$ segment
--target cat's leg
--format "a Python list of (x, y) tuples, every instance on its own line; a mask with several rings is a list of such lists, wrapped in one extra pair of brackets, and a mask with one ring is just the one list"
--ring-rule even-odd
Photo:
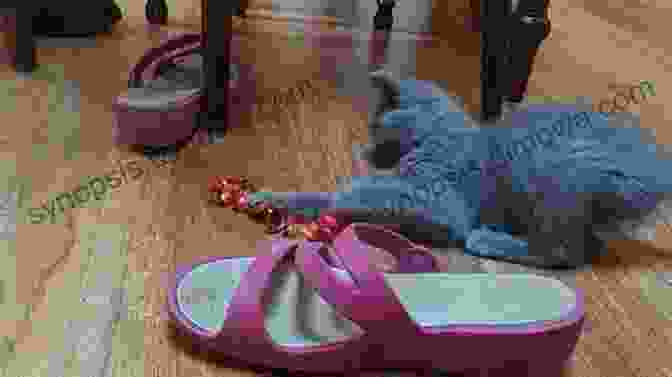
[(544, 268), (575, 268), (591, 262), (595, 257), (604, 251), (605, 245), (595, 234), (595, 207), (596, 193), (585, 189), (578, 189), (554, 183), (551, 178), (533, 188), (526, 190), (526, 204), (512, 209), (513, 215), (519, 218), (527, 238), (529, 255), (518, 263), (525, 263)]
[(291, 214), (299, 213), (305, 210), (320, 210), (332, 207), (335, 193), (329, 192), (275, 192), (264, 191), (254, 193), (249, 196), (249, 200), (252, 205), (262, 202), (269, 203), (272, 207), (285, 209)]
[(533, 206), (528, 194), (517, 188), (510, 165), (502, 161), (486, 161), (483, 165), (483, 172), (480, 184), (480, 223), (493, 230), (505, 232), (517, 236), (526, 234), (528, 230), (524, 220), (532, 216)]
[(365, 176), (363, 177), (353, 177), (351, 183), (338, 192), (258, 192), (250, 195), (250, 202), (254, 204), (262, 201), (270, 204), (274, 207), (283, 209), (290, 214), (302, 214), (315, 209), (319, 214), (335, 216), (345, 222), (366, 222), (382, 225), (399, 224), (413, 212), (407, 199), (412, 189), (408, 184), (397, 177), (391, 176), (379, 177)]
[(417, 242), (427, 243), (438, 246), (453, 246), (455, 241), (463, 241), (468, 233), (473, 229), (477, 210), (470, 207), (464, 197), (445, 181), (435, 182), (428, 180), (422, 181), (406, 180), (397, 176), (372, 176), (368, 177), (356, 177), (348, 189), (335, 194), (333, 207), (324, 213), (334, 214), (351, 222), (366, 222), (384, 225), (396, 225), (402, 234)]
[(577, 190), (561, 184), (554, 177), (538, 176), (521, 178), (515, 175), (509, 164), (500, 162), (486, 166), (481, 183), (481, 203), (480, 222), (493, 233), (485, 232), (476, 233), (469, 244), (475, 245), (474, 253), (484, 257), (489, 257), (509, 262), (541, 268), (572, 268), (581, 266), (589, 262), (604, 250), (604, 245), (594, 234), (596, 193), (585, 190)]
[(473, 227), (474, 215), (469, 209), (464, 199), (455, 191), (445, 187), (437, 189), (430, 184), (424, 185), (415, 185), (396, 176), (366, 176), (354, 177), (351, 183), (341, 191), (332, 193), (325, 192), (319, 193), (284, 192), (256, 193), (251, 196), (252, 202), (260, 200), (272, 203), (276, 207), (286, 209), (288, 213), (295, 214), (317, 209), (320, 215), (332, 215), (344, 223), (362, 222), (387, 226), (400, 232), (414, 241), (440, 246), (454, 246), (455, 240), (463, 240)]
[[(537, 257), (539, 267), (556, 268), (576, 268), (592, 262), (594, 258), (605, 251), (605, 243), (594, 234), (593, 213), (594, 193), (578, 193), (573, 195), (572, 202), (565, 205), (554, 205), (545, 200), (537, 203), (530, 224), (528, 239), (530, 254)], [(548, 201), (555, 201), (550, 197)]]

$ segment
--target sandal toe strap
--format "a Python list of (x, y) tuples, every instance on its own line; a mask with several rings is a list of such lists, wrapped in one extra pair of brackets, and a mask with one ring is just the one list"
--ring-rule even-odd
[(335, 263), (329, 263), (322, 254), (329, 246), (323, 242), (297, 241), (277, 238), (269, 243), (263, 243), (257, 256), (243, 276), (229, 304), (221, 330), (214, 340), (236, 345), (236, 352), (242, 355), (269, 349), (277, 349), (266, 330), (265, 308), (272, 283), (272, 275), (279, 265), (293, 258), (296, 267), (306, 280), (328, 304), (370, 334), (388, 334), (393, 323), (395, 333), (418, 334), (418, 328), (386, 281), (377, 259), (372, 257), (373, 249), (377, 247), (393, 254), (399, 261), (392, 270), (399, 272), (429, 272), (438, 270), (437, 262), (427, 250), (384, 228), (366, 224), (352, 224), (334, 240), (334, 247), (328, 250), (337, 261), (341, 268), (349, 272), (350, 280), (335, 272)]
[[(322, 298), (343, 315), (369, 333), (386, 333), (390, 331), (390, 324), (393, 323), (395, 332), (417, 333), (418, 328), (393, 291), (387, 284), (382, 271), (370, 257), (370, 245), (360, 240), (351, 226), (335, 239), (333, 252), (339, 259), (350, 276), (350, 280), (339, 276), (321, 254), (324, 244), (317, 242), (306, 242), (299, 245), (295, 261), (303, 276)], [(387, 250), (396, 253), (398, 257), (412, 259), (414, 264), (419, 260), (427, 264), (423, 249), (409, 247), (405, 249)], [(366, 225), (366, 229), (375, 232), (381, 237), (395, 237), (395, 233), (380, 228)], [(403, 262), (399, 265), (413, 265)], [(431, 260), (432, 266), (436, 262)]]

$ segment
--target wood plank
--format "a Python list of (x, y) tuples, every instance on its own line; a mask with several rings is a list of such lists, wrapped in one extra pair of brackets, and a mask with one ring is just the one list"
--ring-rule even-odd
[[(50, 376), (62, 370), (116, 376), (255, 376), (253, 371), (236, 369), (231, 363), (208, 363), (172, 343), (167, 319), (162, 316), (167, 277), (179, 266), (213, 255), (256, 255), (258, 241), (264, 237), (261, 227), (209, 203), (203, 186), (215, 174), (245, 175), (261, 185), (280, 191), (335, 189), (337, 177), (350, 175), (352, 143), (366, 143), (366, 116), (330, 84), (318, 79), (321, 68), (313, 51), (290, 38), (292, 29), (285, 23), (252, 18), (235, 26), (250, 37), (241, 52), (242, 60), (255, 68), (260, 98), (270, 98), (312, 79), (311, 92), (291, 103), (265, 100), (219, 144), (191, 146), (182, 151), (174, 163), (147, 162), (133, 152), (112, 146), (110, 100), (125, 88), (128, 69), (147, 48), (157, 44), (162, 35), (145, 30), (143, 2), (119, 1), (127, 16), (116, 32), (87, 47), (45, 45), (38, 50), (39, 62), (58, 69), (41, 71), (33, 78), (18, 79), (9, 67), (0, 68), (0, 195), (17, 191), (1, 185), (14, 176), (25, 185), (23, 197), (11, 196), (18, 223), (14, 240), (0, 240), (0, 340), (0, 368), (7, 377)], [(672, 344), (667, 307), (659, 305), (668, 289), (653, 278), (658, 272), (671, 271), (670, 252), (672, 234), (662, 220), (671, 221), (669, 210), (631, 236), (642, 241), (611, 241), (611, 253), (589, 269), (556, 276), (584, 290), (589, 319), (568, 374), (579, 377), (625, 376), (641, 377), (672, 376), (665, 354)], [(607, 3), (596, 5), (577, 0), (558, 0), (551, 3), (552, 34), (542, 46), (530, 85), (530, 95), (583, 96), (598, 100), (612, 97), (609, 84), (630, 84), (649, 79), (655, 83), (657, 93), (648, 103), (631, 109), (642, 116), (642, 126), (656, 130), (659, 142), (669, 143), (672, 136), (667, 129), (670, 76), (668, 49), (658, 33), (670, 5), (657, 0), (637, 3), (632, 9), (656, 23), (647, 29), (633, 27)], [(436, 23), (443, 41), (430, 46), (418, 45), (412, 69), (420, 78), (439, 81), (443, 87), (464, 98), (468, 108), (478, 107), (478, 39), (461, 29), (466, 3), (438, 2), (434, 11), (445, 16)], [(105, 195), (55, 217), (54, 224), (29, 224), (24, 212), (73, 189), (91, 177), (100, 177), (135, 160), (144, 173)], [(456, 250), (436, 250), (448, 270), (456, 273), (481, 271), (550, 273), (501, 263), (481, 262)], [(171, 30), (199, 30), (200, 2), (169, 0)], [(115, 240), (120, 257), (125, 249), (128, 256), (109, 259), (88, 256), (87, 247), (103, 250), (84, 235), (91, 228), (99, 239)], [(78, 83), (79, 117), (66, 113), (66, 86), (56, 88), (49, 78)], [(77, 346), (91, 343), (86, 339), (86, 327), (98, 330), (97, 353), (80, 362)], [(114, 283), (81, 279), (86, 269), (115, 276)], [(82, 292), (108, 299), (84, 305), (80, 300)], [(80, 140), (65, 148), (61, 145), (75, 132)], [(400, 68), (405, 64), (401, 53), (392, 58)], [(14, 230), (0, 212), (3, 229)], [(29, 364), (19, 353), (34, 355)], [(653, 226), (657, 231), (651, 238), (647, 235)]]

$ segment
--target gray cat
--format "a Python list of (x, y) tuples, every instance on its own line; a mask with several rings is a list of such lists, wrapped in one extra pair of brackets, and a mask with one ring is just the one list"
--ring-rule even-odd
[[(540, 268), (575, 268), (590, 262), (605, 251), (605, 241), (597, 236), (598, 233), (617, 232), (623, 222), (640, 220), (650, 214), (663, 198), (663, 194), (650, 194), (649, 201), (653, 205), (635, 206), (621, 192), (585, 192), (559, 193), (569, 198), (557, 206), (558, 197), (545, 190), (519, 190), (515, 188), (515, 176), (505, 165), (493, 170), (482, 177), (481, 185), (493, 187), (489, 192), (489, 201), (493, 205), (481, 205), (479, 213), (479, 222), (483, 224), (505, 224), (509, 234), (528, 242), (528, 253), (524, 255), (503, 254), (491, 257), (511, 262)], [(370, 123), (370, 144), (364, 147), (359, 157), (368, 162), (372, 171), (393, 170), (399, 174), (399, 166), (405, 154), (414, 152), (400, 128), (385, 128), (381, 125), (383, 117), (390, 111), (400, 109), (400, 82), (382, 71), (372, 74), (372, 83), (379, 90), (376, 107)], [(418, 227), (408, 223), (400, 231), (418, 242), (429, 239), (440, 241), (445, 229), (438, 227), (432, 233), (426, 225), (423, 232), (418, 232)], [(465, 113), (458, 99), (446, 96), (449, 100), (443, 104), (446, 111)], [(509, 113), (501, 120), (491, 127), (511, 127), (507, 120), (511, 117)], [(466, 113), (464, 117), (467, 127), (479, 127)], [(369, 219), (367, 221), (386, 222), (382, 219)], [(359, 220), (365, 221), (367, 217), (362, 214)]]
[[(376, 92), (370, 127), (371, 144), (363, 149), (361, 157), (368, 166), (333, 193), (271, 193), (270, 201), (290, 209), (317, 208), (340, 217), (346, 222), (365, 222), (394, 226), (411, 240), (436, 247), (462, 246), (471, 254), (540, 268), (573, 268), (589, 263), (605, 250), (605, 242), (597, 236), (599, 231), (616, 229), (625, 221), (641, 219), (653, 211), (662, 199), (662, 194), (641, 191), (640, 178), (646, 175), (645, 168), (657, 167), (657, 171), (648, 177), (648, 189), (652, 188), (651, 177), (672, 188), (672, 182), (663, 174), (665, 167), (645, 145), (631, 142), (638, 131), (631, 127), (611, 127), (612, 121), (589, 109), (582, 111), (580, 106), (513, 110), (490, 128), (479, 127), (465, 112), (457, 100), (429, 82), (413, 80), (398, 80), (383, 71), (370, 74)], [(647, 160), (640, 165), (627, 164), (636, 159)]]

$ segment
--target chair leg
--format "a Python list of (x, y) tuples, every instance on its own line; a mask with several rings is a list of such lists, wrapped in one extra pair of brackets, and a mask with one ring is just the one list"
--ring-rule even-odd
[(373, 21), (374, 26), (374, 30), (391, 30), (394, 22), (393, 9), (396, 5), (396, 0), (377, 0), (378, 5), (378, 9), (375, 15)]
[[(230, 72), (230, 52), (232, 37), (232, 28), (233, 16), (237, 7), (228, 2), (201, 0), (202, 12), (202, 26), (204, 58), (203, 72), (205, 79), (203, 111), (205, 113), (201, 124), (201, 128), (218, 129), (223, 131), (228, 128), (228, 107)], [(214, 24), (218, 27), (207, 27)]]
[(25, 5), (17, 7), (14, 23), (15, 22), (13, 50), (13, 62), (15, 70), (22, 73), (30, 73), (34, 71), (36, 67), (36, 51), (35, 40), (33, 34), (33, 23), (36, 12), (33, 5), (29, 3)]
[(249, 0), (240, 0), (238, 6), (237, 10), (236, 12), (238, 17), (245, 18), (246, 16), (246, 11), (249, 7)]
[[(528, 83), (538, 51), (541, 44), (550, 34), (551, 24), (547, 17), (543, 14), (539, 16), (531, 16), (518, 13), (514, 18), (513, 32), (509, 42), (509, 49), (510, 54), (507, 60), (507, 75), (510, 85), (504, 94), (508, 102), (521, 102), (526, 94)], [(542, 12), (545, 13), (545, 7)]]
[(510, 0), (502, 1), (492, 1), (484, 0), (480, 5), (480, 16), (482, 28), (480, 33), (481, 39), (481, 71), (480, 75), (481, 85), (481, 121), (488, 122), (498, 119), (501, 115), (504, 95), (503, 91), (506, 77), (506, 59), (508, 52), (506, 48), (506, 39), (503, 33), (506, 28), (506, 22), (510, 17)]
[(467, 22), (467, 26), (470, 31), (475, 32), (481, 32), (481, 0), (469, 0), (469, 5), (471, 13)]
[(145, 7), (146, 17), (147, 21), (151, 24), (156, 25), (167, 25), (168, 8), (166, 0), (147, 0)]

